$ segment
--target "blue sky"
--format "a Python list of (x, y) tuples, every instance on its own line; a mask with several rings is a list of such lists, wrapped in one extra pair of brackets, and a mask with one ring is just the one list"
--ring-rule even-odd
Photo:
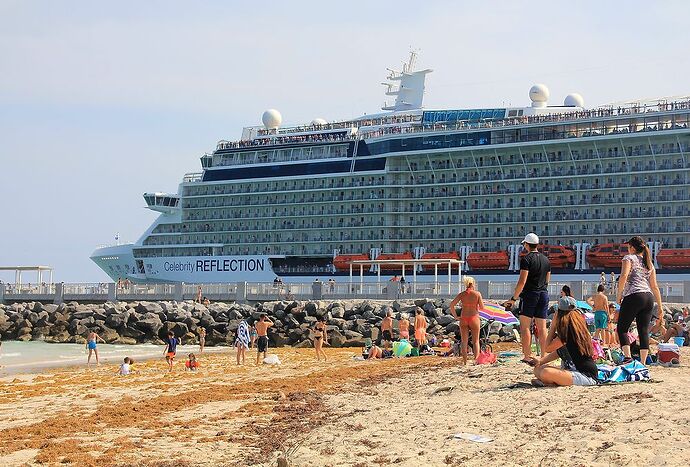
[(690, 94), (690, 63), (687, 59), (689, 2), (595, 1), (418, 1), (343, 2), (121, 1), (116, 2), (0, 0), (0, 196), (3, 222), (0, 231), (0, 265), (50, 265), (56, 268), (56, 279), (67, 281), (102, 281), (108, 278), (87, 257), (99, 244), (112, 243), (117, 232), (123, 240), (136, 240), (156, 215), (143, 208), (143, 191), (175, 191), (184, 173), (199, 170), (198, 156), (213, 149), (217, 140), (239, 138), (243, 126), (259, 124), (263, 109), (279, 108), (286, 123), (306, 122), (318, 116), (329, 120), (376, 112), (384, 100), (382, 83), (388, 67), (398, 67), (412, 46), (420, 51), (419, 65), (435, 69), (427, 81), (426, 107), (493, 107), (505, 104), (527, 105), (530, 84), (541, 81), (550, 87), (553, 102), (560, 103), (568, 92), (581, 92), (588, 106), (633, 99)]

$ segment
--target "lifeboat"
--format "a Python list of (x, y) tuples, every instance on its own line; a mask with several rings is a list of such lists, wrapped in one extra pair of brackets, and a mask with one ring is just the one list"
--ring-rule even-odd
[(690, 268), (690, 249), (662, 249), (657, 255), (657, 261), (659, 265), (665, 268)]
[(622, 259), (628, 253), (627, 244), (608, 243), (592, 246), (587, 253), (587, 261), (592, 268), (620, 268)]
[[(404, 253), (382, 253), (375, 259), (380, 260), (412, 260), (415, 258), (411, 252), (406, 252)], [(388, 270), (402, 270), (402, 265), (390, 264), (381, 264), (379, 268), (383, 271)], [(409, 266), (410, 270), (413, 266)]]
[[(353, 254), (351, 255), (338, 255), (333, 259), (333, 264), (338, 271), (350, 271), (350, 263), (353, 261), (364, 261), (369, 259), (369, 256), (365, 254)], [(358, 271), (359, 266), (353, 266), (353, 269)], [(366, 266), (367, 269), (370, 266)]]
[[(428, 260), (442, 260), (447, 259), (454, 260), (458, 260), (461, 258), (457, 252), (444, 252), (442, 253), (427, 253), (423, 255), (421, 259)], [(438, 264), (438, 270), (441, 271), (441, 270), (446, 271), (448, 270), (448, 263), (442, 264)], [(423, 265), (423, 270), (435, 270), (435, 265), (431, 264)]]
[(468, 254), (467, 259), (469, 266), (473, 269), (483, 270), (484, 269), (491, 269), (504, 270), (508, 269), (509, 263), (509, 257), (507, 251), (498, 251), (494, 252), (473, 252)]
[[(574, 250), (570, 247), (559, 245), (551, 245), (545, 244), (539, 246), (538, 250), (547, 256), (552, 267), (562, 269), (571, 268), (575, 265), (576, 257)], [(521, 257), (528, 253), (524, 250), (520, 254)]]

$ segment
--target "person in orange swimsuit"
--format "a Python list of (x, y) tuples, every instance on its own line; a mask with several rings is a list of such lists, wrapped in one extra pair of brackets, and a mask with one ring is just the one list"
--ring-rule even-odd
[(400, 339), (404, 339), (409, 340), (409, 328), (410, 324), (407, 313), (402, 313), (401, 315), (401, 319), (399, 322), (399, 331)]
[(427, 322), (422, 309), (417, 306), (415, 319), (414, 330), (415, 338), (417, 342), (417, 346), (420, 347), (427, 343), (426, 334)]
[[(449, 308), (451, 313), (459, 322), (461, 333), (461, 353), (464, 366), (467, 362), (468, 344), (470, 331), (472, 336), (472, 345), (475, 362), (479, 354), (479, 337), (480, 325), (479, 310), (484, 307), (482, 299), (481, 293), (475, 290), (475, 286), (476, 282), (474, 278), (465, 275), (463, 282), (465, 286), (465, 290), (457, 295), (451, 302)], [(462, 303), (461, 315), (458, 318), (455, 308), (458, 303)]]

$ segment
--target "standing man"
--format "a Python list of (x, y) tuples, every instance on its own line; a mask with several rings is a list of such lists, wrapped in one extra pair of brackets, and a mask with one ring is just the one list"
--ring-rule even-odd
[(256, 364), (259, 364), (261, 354), (262, 354), (265, 359), (268, 346), (268, 340), (267, 333), (268, 327), (272, 326), (274, 323), (268, 318), (266, 314), (261, 314), (259, 320), (255, 324), (256, 331), (258, 336), (257, 347), (257, 353)]
[(392, 335), (393, 325), (393, 320), (391, 311), (388, 311), (386, 315), (383, 319), (381, 323), (381, 341), (382, 347), (388, 349), (392, 344), (393, 339)]
[(529, 232), (521, 243), (528, 253), (520, 260), (520, 275), (512, 296), (505, 304), (506, 308), (511, 308), (520, 296), (521, 302), (519, 318), (520, 322), (520, 329), (523, 357), (522, 361), (533, 366), (534, 362), (531, 353), (531, 342), (532, 338), (531, 327), (533, 319), (536, 324), (541, 355), (546, 355), (546, 339), (547, 335), (546, 322), (549, 303), (549, 296), (547, 287), (550, 280), (550, 264), (548, 258), (537, 250), (539, 239), (537, 235)]

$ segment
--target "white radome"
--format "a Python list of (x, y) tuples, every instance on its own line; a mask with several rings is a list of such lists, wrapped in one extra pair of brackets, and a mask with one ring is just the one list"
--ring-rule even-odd
[(282, 121), (282, 116), (278, 110), (272, 109), (268, 109), (263, 113), (262, 118), (262, 123), (266, 129), (277, 129), (281, 125)]
[(547, 86), (543, 84), (535, 84), (530, 88), (529, 95), (533, 106), (537, 107), (541, 107), (545, 106), (549, 98), (550, 94), (549, 90)]
[(582, 96), (580, 94), (576, 93), (571, 93), (566, 96), (564, 100), (564, 106), (569, 107), (584, 107), (584, 100)]
[(315, 126), (320, 125), (326, 125), (327, 123), (327, 121), (325, 119), (321, 118), (316, 118), (311, 121), (311, 125)]

